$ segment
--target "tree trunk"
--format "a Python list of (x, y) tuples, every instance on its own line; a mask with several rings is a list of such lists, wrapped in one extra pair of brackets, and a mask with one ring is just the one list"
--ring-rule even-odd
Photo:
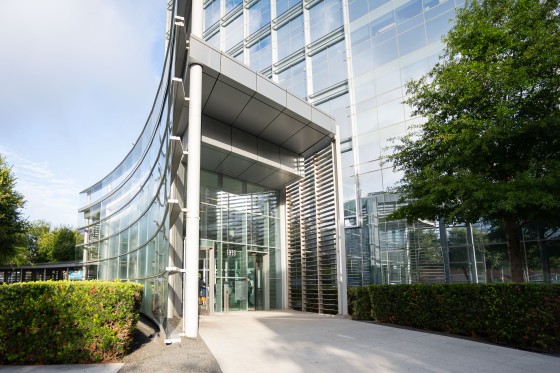
[(525, 282), (522, 264), (522, 255), (520, 237), (520, 228), (515, 218), (511, 216), (505, 216), (503, 220), (504, 229), (506, 234), (511, 276), (511, 280), (514, 282)]

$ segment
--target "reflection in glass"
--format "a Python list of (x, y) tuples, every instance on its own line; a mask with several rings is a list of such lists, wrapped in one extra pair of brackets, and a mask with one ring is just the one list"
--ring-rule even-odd
[(250, 7), (248, 11), (249, 16), (248, 18), (249, 32), (249, 36), (266, 25), (270, 23), (270, 0), (259, 0)]

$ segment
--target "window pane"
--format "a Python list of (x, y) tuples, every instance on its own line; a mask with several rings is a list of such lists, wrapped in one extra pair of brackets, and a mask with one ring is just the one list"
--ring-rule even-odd
[(209, 45), (215, 47), (216, 49), (220, 49), (220, 34), (218, 31), (217, 33), (213, 35), (209, 38), (206, 40)]
[(272, 62), (271, 49), (271, 36), (269, 35), (261, 39), (257, 43), (250, 47), (249, 52), (249, 63), (250, 67), (259, 72), (270, 66)]
[(204, 12), (204, 17), (205, 15), (204, 22), (204, 30), (206, 30), (211, 26), (217, 22), (220, 17), (220, 2), (219, 0), (215, 0), (210, 2), (209, 2), (208, 6), (205, 7)]
[(226, 10), (226, 14), (231, 10), (241, 4), (243, 0), (225, 0)]
[(257, 31), (270, 22), (270, 0), (260, 0), (253, 5), (249, 9), (249, 16), (248, 20), (249, 26), (249, 34), (252, 34)]
[(304, 99), (307, 95), (305, 65), (304, 61), (303, 61), (278, 74), (278, 84), (282, 87), (288, 90), (297, 96)]
[(280, 16), (281, 15), (286, 11), (297, 4), (301, 2), (300, 0), (276, 0), (276, 17)]
[(227, 51), (236, 45), (243, 40), (243, 16), (239, 16), (225, 27), (225, 50)]
[(324, 0), (311, 8), (309, 11), (310, 22), (311, 42), (316, 40), (343, 25), (342, 10), (342, 4), (340, 0)]
[(342, 41), (334, 45), (333, 45), (318, 53), (312, 57), (313, 79), (313, 89), (314, 93), (318, 92), (326, 88), (342, 81), (346, 79), (346, 70), (344, 45), (344, 41)]
[(343, 95), (330, 100), (320, 104), (318, 107), (335, 118), (340, 130), (340, 138), (344, 139), (352, 136), (352, 131), (350, 117), (349, 97), (347, 93)]
[(277, 32), (278, 40), (278, 60), (281, 60), (286, 57), (298, 50), (304, 47), (303, 15), (303, 14), (290, 21), (279, 29)]
[(401, 56), (405, 55), (426, 45), (424, 26), (420, 26), (399, 35), (398, 39), (399, 49), (399, 53)]

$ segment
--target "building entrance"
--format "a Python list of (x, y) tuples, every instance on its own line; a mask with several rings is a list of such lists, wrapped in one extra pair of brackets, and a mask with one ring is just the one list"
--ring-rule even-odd
[(203, 247), (201, 246), (199, 250), (199, 313), (203, 315), (209, 315), (213, 314), (214, 308), (215, 271), (215, 264), (214, 249), (211, 247)]
[(199, 252), (199, 314), (204, 315), (210, 315), (223, 312), (265, 310), (270, 309), (268, 282), (269, 255), (265, 253), (240, 250), (235, 252), (231, 251), (228, 260), (221, 260), (219, 255), (222, 250), (215, 250), (214, 248), (201, 246)]
[(247, 271), (248, 275), (248, 310), (262, 310), (266, 309), (265, 304), (265, 291), (266, 289), (265, 284), (267, 276), (265, 276), (265, 267), (264, 265), (266, 256), (261, 253), (254, 253), (248, 252), (248, 267)]

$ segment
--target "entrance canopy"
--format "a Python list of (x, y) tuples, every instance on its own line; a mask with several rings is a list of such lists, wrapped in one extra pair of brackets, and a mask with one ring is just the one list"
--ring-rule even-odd
[[(202, 90), (202, 135), (201, 168), (273, 188), (278, 189), (294, 181), (302, 176), (301, 162), (303, 158), (316, 152), (331, 143), (335, 132), (335, 119), (290, 93), (231, 57), (213, 48), (200, 39), (191, 35), (188, 44), (187, 63), (203, 65)], [(184, 107), (173, 133), (182, 139), (182, 144), (186, 143), (186, 129), (188, 125), (188, 111), (189, 101), (183, 97), (189, 97), (188, 86), (188, 68), (183, 79), (177, 78), (174, 88), (176, 111), (180, 111), (179, 104)]]

